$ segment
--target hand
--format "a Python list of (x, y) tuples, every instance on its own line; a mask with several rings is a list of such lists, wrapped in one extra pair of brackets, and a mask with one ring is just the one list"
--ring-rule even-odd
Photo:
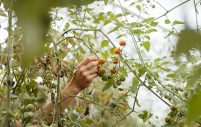
[(97, 70), (98, 63), (98, 58), (96, 57), (89, 57), (85, 59), (78, 65), (78, 67), (76, 73), (72, 80), (70, 82), (69, 87), (74, 88), (72, 89), (76, 90), (76, 93), (79, 92), (89, 86), (89, 85), (95, 77), (97, 77), (98, 68)]

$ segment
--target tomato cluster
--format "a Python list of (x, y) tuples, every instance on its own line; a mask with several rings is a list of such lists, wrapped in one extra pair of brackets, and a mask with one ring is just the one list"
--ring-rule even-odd
[[(99, 65), (97, 69), (98, 69), (98, 76), (102, 78), (103, 81), (107, 81), (112, 80), (114, 81), (113, 87), (116, 88), (121, 85), (122, 82), (126, 80), (125, 76), (124, 75), (119, 73), (119, 67), (117, 66), (120, 62), (120, 58), (121, 50), (120, 48), (115, 48), (114, 51), (115, 56), (113, 57), (112, 58), (112, 62), (113, 64), (111, 68), (109, 69), (107, 69), (103, 66), (108, 62), (103, 58), (99, 58)], [(119, 44), (121, 46), (125, 46), (126, 44), (126, 42), (124, 41), (120, 41)]]

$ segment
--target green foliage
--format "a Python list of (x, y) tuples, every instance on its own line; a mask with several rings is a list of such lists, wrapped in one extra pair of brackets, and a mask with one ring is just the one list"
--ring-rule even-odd
[(177, 54), (182, 53), (187, 53), (189, 50), (194, 49), (199, 49), (200, 51), (201, 47), (201, 37), (200, 33), (197, 32), (193, 30), (184, 30), (179, 34), (179, 38), (176, 51)]
[(188, 122), (190, 123), (191, 122), (199, 119), (201, 115), (201, 109), (200, 111), (201, 104), (201, 100), (200, 102), (201, 98), (201, 93), (200, 90), (197, 94), (196, 92), (189, 101), (188, 104)]

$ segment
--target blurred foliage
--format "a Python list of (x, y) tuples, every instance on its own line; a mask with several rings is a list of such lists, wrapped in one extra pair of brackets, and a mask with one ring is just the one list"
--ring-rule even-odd
[(195, 49), (199, 49), (200, 51), (201, 47), (201, 35), (200, 33), (195, 31), (196, 30), (192, 30), (184, 29), (186, 30), (182, 30), (179, 35), (179, 39), (177, 45), (176, 53), (186, 53), (190, 51), (188, 50)]

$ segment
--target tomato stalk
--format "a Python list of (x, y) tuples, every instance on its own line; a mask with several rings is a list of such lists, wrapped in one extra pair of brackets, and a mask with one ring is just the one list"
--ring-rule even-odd
[(56, 71), (57, 75), (57, 79), (56, 94), (56, 99), (54, 111), (53, 123), (57, 124), (58, 126), (59, 122), (59, 120), (60, 114), (59, 116), (60, 112), (60, 105), (62, 105), (58, 102), (60, 102), (60, 71), (61, 67), (59, 58), (58, 57), (57, 50), (58, 52), (57, 45), (53, 40), (53, 43), (55, 51), (55, 56), (57, 63), (57, 71), (56, 69), (57, 73)]
[(10, 102), (11, 86), (12, 82), (11, 79), (12, 81), (11, 74), (11, 64), (12, 60), (11, 62), (12, 48), (12, 0), (10, 0), (9, 3), (8, 18), (8, 35), (7, 50), (8, 55), (7, 60), (7, 66), (6, 66), (7, 71), (6, 75), (7, 73), (6, 79), (7, 77), (6, 84), (6, 114), (5, 121), (4, 125), (6, 126), (10, 126), (9, 125), (10, 118), (9, 120), (10, 112)]

